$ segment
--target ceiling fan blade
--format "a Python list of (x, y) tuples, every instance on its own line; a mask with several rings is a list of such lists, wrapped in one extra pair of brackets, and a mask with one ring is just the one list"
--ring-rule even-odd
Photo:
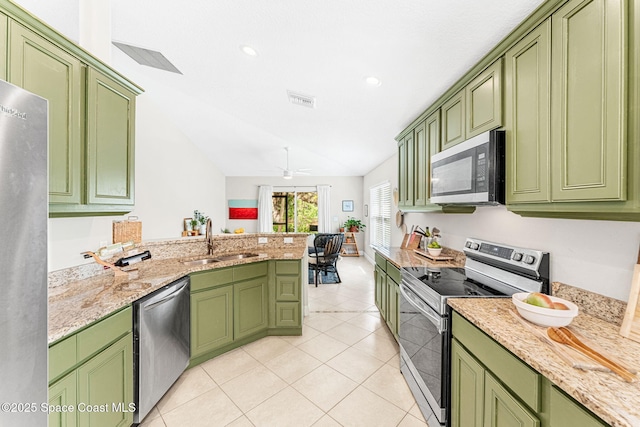
[(294, 171), (294, 174), (299, 175), (310, 175), (310, 172), (303, 171), (299, 170)]

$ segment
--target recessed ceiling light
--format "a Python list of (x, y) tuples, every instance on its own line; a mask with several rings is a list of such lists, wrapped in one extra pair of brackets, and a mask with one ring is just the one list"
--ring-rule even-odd
[(381, 85), (381, 81), (377, 77), (371, 76), (365, 78), (365, 82), (370, 85), (373, 86), (379, 86)]
[(253, 48), (249, 46), (245, 45), (241, 45), (240, 48), (242, 51), (244, 53), (249, 56), (254, 56), (252, 57), (258, 56), (258, 52)]

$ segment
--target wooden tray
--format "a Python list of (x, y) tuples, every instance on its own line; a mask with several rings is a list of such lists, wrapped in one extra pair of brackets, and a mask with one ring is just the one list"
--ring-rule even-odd
[(433, 261), (447, 261), (455, 259), (453, 258), (455, 257), (442, 255), (434, 256), (429, 254), (429, 253), (419, 249), (414, 249), (414, 252), (419, 255), (427, 258)]

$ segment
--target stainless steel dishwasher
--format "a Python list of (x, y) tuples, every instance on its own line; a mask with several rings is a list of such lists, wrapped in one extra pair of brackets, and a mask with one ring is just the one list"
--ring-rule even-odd
[(190, 284), (189, 277), (184, 277), (138, 300), (133, 304), (134, 314), (134, 378), (135, 386), (134, 393), (136, 408), (134, 415), (134, 423), (140, 423), (184, 371), (190, 360)]

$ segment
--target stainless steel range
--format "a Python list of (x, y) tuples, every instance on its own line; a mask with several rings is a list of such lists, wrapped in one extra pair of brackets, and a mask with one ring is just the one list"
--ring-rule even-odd
[(445, 301), (451, 297), (507, 297), (518, 292), (538, 292), (549, 293), (549, 254), (543, 251), (521, 248), (468, 237), (465, 243), (466, 262), (464, 268), (403, 267), (400, 300), (400, 320), (399, 333), (401, 370), (429, 426), (448, 426), (450, 406), (450, 309)]

